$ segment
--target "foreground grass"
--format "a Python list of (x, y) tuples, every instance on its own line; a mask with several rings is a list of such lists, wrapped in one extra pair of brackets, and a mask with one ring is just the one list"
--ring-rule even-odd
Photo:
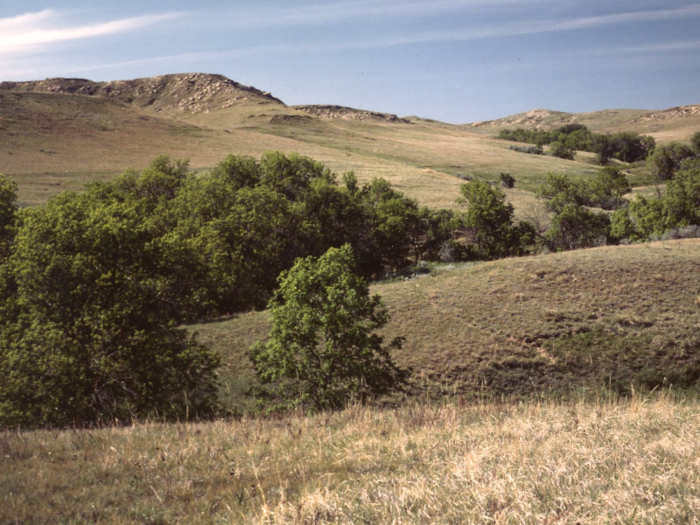
[(140, 424), (123, 428), (50, 432), (6, 432), (0, 436), (0, 523), (15, 523), (572, 523), (695, 523), (700, 510), (700, 405), (695, 401), (679, 401), (664, 393), (647, 398), (561, 403), (550, 401), (515, 404), (487, 402), (461, 406), (457, 402), (438, 407), (417, 403), (393, 410), (356, 407), (339, 413), (199, 424)]

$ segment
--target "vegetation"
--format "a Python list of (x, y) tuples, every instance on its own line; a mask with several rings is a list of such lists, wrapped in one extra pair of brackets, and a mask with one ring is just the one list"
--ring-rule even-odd
[(268, 344), (258, 343), (251, 348), (250, 356), (254, 366), (263, 383), (275, 383), (278, 387), (274, 392), (287, 406), (310, 405), (316, 410), (339, 409), (354, 399), (363, 403), (370, 398), (385, 394), (404, 385), (409, 372), (397, 368), (392, 361), (390, 351), (400, 350), (403, 340), (398, 336), (387, 347), (383, 346), (383, 337), (374, 332), (387, 324), (388, 314), (378, 294), (370, 297), (367, 282), (356, 274), (352, 248), (347, 244), (338, 249), (331, 248), (320, 258), (298, 259), (294, 266), (279, 276), (280, 286), (269, 305), (272, 323)]
[[(470, 402), (482, 396), (532, 397), (544, 393), (562, 398), (602, 388), (627, 396), (634, 390), (668, 387), (698, 389), (698, 361), (700, 357), (700, 309), (698, 305), (700, 238), (561, 252), (486, 262), (438, 265), (430, 275), (373, 284), (371, 291), (381, 294), (392, 317), (381, 333), (388, 340), (398, 336), (406, 337), (402, 349), (391, 354), (397, 365), (414, 371), (408, 395), (422, 393), (439, 398), (457, 393)], [(246, 356), (248, 347), (269, 333), (270, 312), (253, 312), (225, 320), (193, 326), (203, 341), (223, 357), (221, 398), (224, 405), (244, 408), (254, 402), (246, 393), (260, 384)]]
[(510, 256), (522, 255), (526, 253), (526, 247), (532, 242), (533, 230), (529, 223), (514, 224), (514, 213), (513, 206), (505, 203), (505, 195), (500, 189), (482, 180), (473, 180), (461, 188), (462, 197), (461, 202), (468, 206), (464, 219), (464, 224), (474, 245), (470, 258), (485, 259), (492, 259)]
[(584, 151), (596, 153), (601, 165), (606, 165), (612, 157), (623, 162), (630, 163), (645, 159), (655, 149), (655, 139), (650, 136), (642, 136), (632, 132), (623, 132), (611, 134), (599, 134), (591, 132), (585, 125), (577, 124), (567, 124), (553, 131), (534, 130), (518, 128), (514, 130), (506, 129), (501, 129), (498, 134), (499, 139), (541, 145), (549, 144), (552, 155), (569, 160), (573, 160), (575, 151)]
[[(3, 245), (8, 253), (0, 267), (0, 371), (7, 379), (0, 387), (0, 425), (57, 426), (142, 418), (154, 414), (169, 418), (209, 417), (217, 413), (217, 357), (176, 325), (264, 306), (274, 290), (277, 275), (293, 266), (297, 258), (323, 254), (328, 248), (348, 243), (355, 250), (358, 271), (365, 278), (381, 276), (423, 259), (439, 258), (442, 246), (449, 242), (460, 222), (454, 212), (424, 208), (392, 189), (388, 183), (378, 178), (360, 188), (353, 174), (345, 174), (342, 188), (330, 170), (309, 158), (272, 152), (258, 160), (231, 155), (205, 175), (195, 176), (184, 162), (158, 156), (141, 174), (129, 169), (113, 183), (93, 183), (83, 194), (67, 193), (51, 198), (45, 207), (16, 210), (13, 185), (3, 179)], [(381, 389), (369, 382), (371, 393)], [(382, 313), (374, 320), (381, 325)]]
[(694, 399), (685, 401), (667, 393), (621, 400), (600, 397), (598, 401), (562, 403), (538, 399), (525, 403), (485, 402), (461, 404), (458, 399), (441, 407), (412, 402), (391, 411), (358, 406), (337, 413), (195, 424), (141, 424), (123, 428), (50, 432), (9, 432), (0, 437), (2, 464), (0, 471), (1, 523), (239, 523), (243, 524), (360, 523), (466, 523), (475, 522), (574, 523), (692, 523), (700, 510), (700, 475), (696, 466), (700, 445), (694, 437), (700, 432), (700, 407)]

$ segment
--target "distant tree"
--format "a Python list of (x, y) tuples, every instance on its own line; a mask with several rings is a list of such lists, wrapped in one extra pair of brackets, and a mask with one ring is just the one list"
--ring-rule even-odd
[(595, 179), (593, 179), (589, 185), (590, 197), (590, 204), (610, 211), (626, 204), (627, 200), (623, 197), (631, 191), (630, 183), (624, 173), (618, 167), (605, 167), (600, 171)]
[(599, 162), (601, 166), (605, 166), (614, 155), (614, 145), (609, 136), (598, 134), (593, 138), (593, 150), (596, 154)]
[(654, 153), (650, 156), (648, 161), (654, 176), (658, 179), (663, 181), (671, 179), (680, 168), (681, 164), (685, 159), (691, 158), (695, 155), (690, 146), (676, 142), (672, 142), (667, 144), (661, 145), (655, 148)]
[(507, 173), (500, 173), (500, 178), (502, 186), (507, 189), (510, 189), (514, 187), (516, 180), (513, 176)]
[(332, 248), (319, 258), (298, 259), (293, 268), (279, 276), (279, 287), (269, 305), (272, 318), (272, 327), (268, 344), (258, 343), (251, 348), (250, 357), (262, 382), (277, 385), (276, 395), (283, 405), (309, 405), (317, 410), (341, 408), (353, 399), (362, 400), (387, 393), (404, 385), (409, 375), (409, 371), (398, 368), (392, 361), (390, 350), (401, 348), (403, 338), (396, 338), (387, 346), (383, 346), (383, 337), (374, 332), (387, 324), (389, 316), (378, 295), (370, 296), (367, 282), (356, 274), (352, 248), (347, 244), (339, 248)]
[(567, 160), (574, 160), (575, 151), (569, 147), (564, 143), (556, 141), (550, 144), (550, 149), (551, 155), (560, 158)]

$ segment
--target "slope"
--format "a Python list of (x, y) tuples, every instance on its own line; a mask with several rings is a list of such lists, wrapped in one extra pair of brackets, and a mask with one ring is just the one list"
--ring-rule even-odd
[[(533, 205), (532, 190), (548, 171), (563, 171), (584, 176), (597, 172), (592, 160), (580, 155), (581, 161), (569, 162), (554, 158), (527, 156), (510, 151), (507, 144), (462, 128), (419, 118), (401, 119), (375, 112), (333, 107), (290, 108), (269, 94), (222, 77), (197, 73), (102, 83), (79, 79), (52, 79), (34, 82), (0, 83), (0, 130), (7, 139), (0, 150), (0, 170), (19, 181), (21, 200), (28, 205), (42, 203), (52, 194), (66, 189), (77, 190), (89, 180), (112, 178), (129, 166), (141, 169), (155, 155), (166, 154), (190, 159), (192, 167), (199, 170), (210, 168), (229, 153), (255, 155), (267, 150), (297, 151), (323, 162), (338, 173), (354, 170), (361, 181), (383, 176), (402, 191), (430, 205), (452, 208), (464, 175), (497, 180), (501, 171), (511, 172), (520, 183), (508, 196), (520, 211)], [(354, 118), (335, 118), (340, 114)]]
[(521, 128), (550, 131), (567, 124), (575, 123), (584, 125), (593, 131), (603, 133), (607, 132), (612, 133), (624, 131), (630, 131), (653, 136), (660, 143), (676, 140), (687, 141), (700, 127), (700, 105), (692, 105), (660, 110), (624, 109), (611, 109), (578, 114), (539, 109), (495, 120), (478, 122), (464, 125), (464, 128), (480, 134), (497, 135), (499, 130)]
[[(382, 295), (393, 318), (385, 331), (388, 337), (403, 335), (408, 339), (404, 348), (394, 356), (401, 365), (414, 367), (415, 379), (414, 391), (455, 392), (465, 395), (519, 395), (551, 392), (559, 394), (607, 387), (625, 393), (633, 386), (651, 388), (661, 385), (682, 387), (697, 386), (700, 371), (700, 239), (602, 248), (442, 268), (430, 277), (375, 285), (372, 290)], [(267, 312), (256, 312), (192, 328), (225, 358), (223, 394), (232, 405), (246, 404), (241, 395), (257, 382), (245, 353), (252, 343), (265, 337), (270, 325)]]

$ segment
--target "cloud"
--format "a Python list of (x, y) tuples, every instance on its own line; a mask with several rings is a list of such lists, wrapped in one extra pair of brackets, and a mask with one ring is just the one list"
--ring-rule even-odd
[(15, 54), (25, 52), (40, 52), (45, 49), (47, 44), (104, 36), (133, 31), (172, 19), (181, 15), (174, 13), (169, 13), (128, 18), (95, 24), (66, 27), (60, 27), (60, 15), (57, 11), (49, 9), (35, 13), (29, 13), (10, 18), (0, 18), (0, 54)]
[(383, 17), (432, 17), (443, 14), (478, 7), (501, 7), (505, 4), (509, 4), (521, 6), (531, 3), (553, 3), (557, 0), (422, 0), (410, 2), (394, 2), (370, 0), (355, 0), (314, 5), (298, 6), (276, 9), (273, 15), (268, 12), (246, 11), (237, 11), (233, 19), (238, 26), (273, 26), (296, 25), (312, 25), (329, 23), (335, 21), (347, 21), (354, 18), (379, 19)]
[(692, 51), (700, 49), (700, 40), (696, 40), (692, 41), (676, 41), (664, 43), (626, 47), (615, 50), (615, 51), (630, 53), (657, 53), (683, 51)]

